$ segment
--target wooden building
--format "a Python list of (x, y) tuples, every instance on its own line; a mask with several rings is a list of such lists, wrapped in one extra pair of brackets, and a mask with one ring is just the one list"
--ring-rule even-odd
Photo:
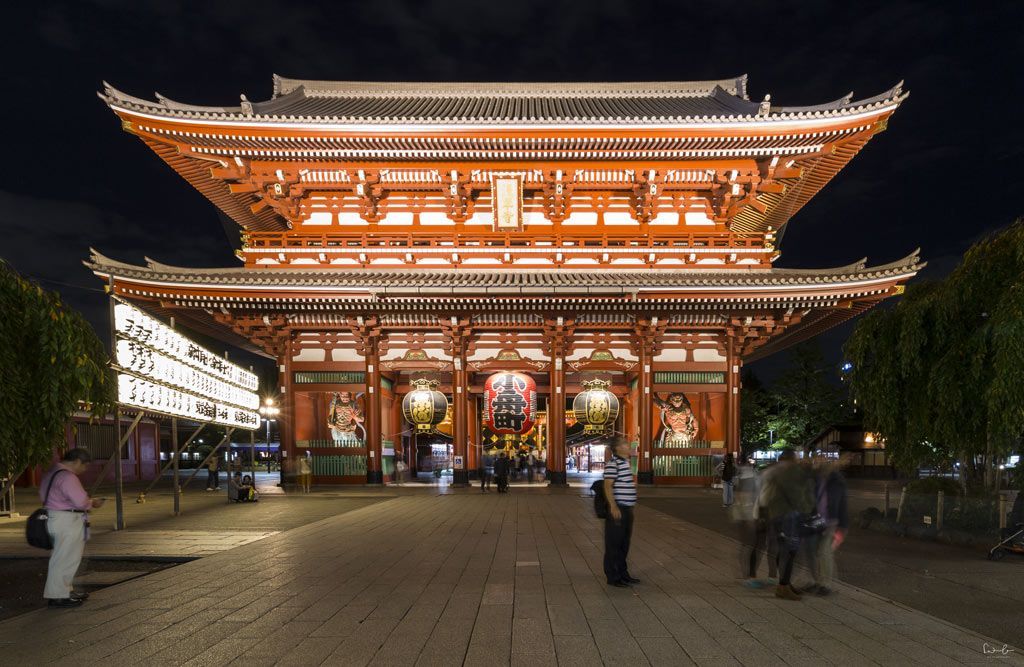
[(410, 457), (399, 404), (413, 377), (430, 375), (451, 399), (456, 482), (466, 482), (488, 437), (479, 424), (479, 396), (490, 372), (523, 371), (535, 379), (543, 413), (543, 447), (551, 483), (564, 483), (566, 409), (586, 378), (606, 377), (623, 405), (616, 429), (637, 442), (641, 482), (705, 483), (711, 475), (711, 456), (739, 449), (739, 377), (741, 365), (817, 334), (898, 293), (921, 266), (916, 252), (894, 263), (868, 267), (864, 261), (829, 269), (772, 269), (791, 217), (879, 132), (906, 96), (900, 86), (859, 102), (847, 97), (814, 107), (789, 107), (748, 99), (746, 78), (696, 82), (586, 83), (378, 83), (295, 80), (274, 76), (272, 99), (226, 107), (194, 106), (165, 98), (144, 101), (107, 86), (100, 96), (133, 134), (240, 226), (242, 246), (237, 267), (197, 269), (160, 265), (130, 266), (94, 252), (87, 264), (122, 296), (159, 315), (174, 315), (182, 325), (267, 355), (279, 365), (283, 446), (290, 456), (310, 449), (318, 482), (382, 482), (382, 453), (391, 447)]

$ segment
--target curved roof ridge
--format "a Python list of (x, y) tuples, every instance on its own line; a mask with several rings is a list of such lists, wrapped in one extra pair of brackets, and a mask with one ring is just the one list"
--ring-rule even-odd
[(172, 274), (178, 276), (222, 276), (262, 278), (272, 275), (280, 277), (315, 276), (319, 281), (346, 280), (381, 280), (398, 276), (419, 281), (449, 280), (470, 281), (474, 279), (502, 277), (514, 282), (517, 278), (526, 277), (531, 281), (542, 276), (572, 276), (601, 277), (610, 281), (620, 281), (624, 278), (631, 278), (639, 282), (646, 278), (687, 277), (695, 279), (722, 278), (757, 280), (768, 280), (787, 277), (838, 276), (876, 274), (894, 271), (919, 271), (925, 264), (920, 261), (920, 248), (902, 258), (883, 265), (866, 267), (866, 258), (840, 267), (817, 268), (722, 269), (714, 267), (700, 268), (663, 268), (637, 269), (633, 267), (617, 269), (604, 268), (589, 270), (558, 268), (508, 269), (483, 267), (453, 271), (447, 268), (397, 268), (385, 267), (348, 270), (331, 267), (292, 268), (282, 272), (280, 267), (227, 267), (197, 268), (168, 265), (146, 257), (146, 266), (129, 264), (112, 259), (94, 249), (90, 249), (90, 260), (83, 262), (89, 268), (101, 272), (105, 269), (120, 269), (141, 274)]
[(806, 113), (820, 111), (840, 111), (871, 106), (894, 101), (901, 102), (910, 94), (903, 91), (904, 83), (901, 79), (896, 85), (877, 95), (859, 100), (853, 100), (853, 93), (851, 92), (836, 100), (824, 104), (804, 106), (781, 106), (772, 108), (772, 114)]
[(607, 96), (611, 95), (655, 97), (672, 96), (710, 96), (717, 87), (732, 95), (745, 100), (747, 75), (723, 79), (699, 81), (568, 82), (412, 82), (311, 80), (287, 78), (274, 74), (274, 97), (283, 96), (302, 86), (310, 97), (377, 96), (418, 97), (443, 95), (447, 97), (508, 95), (544, 97), (549, 95), (570, 96)]

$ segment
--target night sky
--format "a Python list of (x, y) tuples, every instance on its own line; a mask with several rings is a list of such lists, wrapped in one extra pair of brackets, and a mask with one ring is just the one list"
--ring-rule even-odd
[[(750, 98), (759, 100), (768, 92), (776, 104), (802, 105), (826, 102), (853, 91), (856, 99), (876, 95), (903, 79), (911, 95), (888, 125), (789, 225), (778, 266), (813, 268), (846, 264), (867, 255), (871, 264), (892, 261), (920, 247), (931, 278), (947, 273), (973, 239), (1007, 224), (1023, 212), (1021, 111), (1024, 107), (1024, 29), (1012, 3), (714, 2), (400, 1), (299, 3), (76, 0), (69, 2), (16, 3), (5, 10), (5, 157), (0, 192), (0, 255), (20, 271), (59, 292), (104, 333), (107, 307), (97, 279), (81, 265), (91, 246), (116, 259), (137, 263), (145, 256), (183, 266), (236, 266), (218, 211), (135, 138), (122, 132), (116, 118), (95, 95), (104, 79), (127, 93), (152, 99), (153, 90), (187, 103), (237, 105), (239, 92), (256, 101), (270, 98), (272, 72), (294, 78), (433, 81), (583, 81), (716, 79), (748, 73)], [(849, 325), (819, 338), (823, 349), (836, 362)], [(752, 366), (771, 378), (786, 358), (781, 354)]]

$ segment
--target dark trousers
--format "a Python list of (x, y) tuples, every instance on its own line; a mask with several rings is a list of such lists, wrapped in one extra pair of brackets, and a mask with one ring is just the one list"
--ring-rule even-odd
[(217, 470), (208, 470), (208, 488), (215, 488), (219, 486), (219, 474)]
[(743, 575), (748, 578), (756, 578), (760, 562), (761, 551), (766, 550), (770, 577), (776, 577), (778, 544), (769, 522), (762, 518), (740, 523), (742, 549), (741, 554), (741, 567)]
[(629, 576), (627, 561), (634, 519), (633, 507), (618, 505), (622, 515), (620, 521), (615, 521), (609, 516), (605, 521), (605, 542), (604, 569), (608, 583), (626, 580)]
[(790, 585), (793, 568), (800, 545), (800, 539), (797, 533), (799, 526), (795, 520), (778, 519), (773, 522), (773, 527), (777, 537), (778, 551), (779, 585)]
[(485, 469), (481, 474), (481, 479), (480, 484), (481, 490), (489, 490), (491, 486), (492, 474)]
[(509, 483), (507, 474), (497, 475), (497, 487), (499, 492), (507, 492), (508, 490)]

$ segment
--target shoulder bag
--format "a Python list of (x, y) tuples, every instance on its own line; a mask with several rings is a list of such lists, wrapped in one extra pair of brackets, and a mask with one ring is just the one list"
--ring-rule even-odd
[(34, 511), (30, 516), (26, 524), (26, 538), (29, 545), (39, 548), (48, 550), (52, 550), (53, 546), (53, 540), (48, 530), (48, 511), (45, 506), (54, 481), (59, 474), (65, 470), (57, 470), (49, 480), (44, 498), (44, 506)]

